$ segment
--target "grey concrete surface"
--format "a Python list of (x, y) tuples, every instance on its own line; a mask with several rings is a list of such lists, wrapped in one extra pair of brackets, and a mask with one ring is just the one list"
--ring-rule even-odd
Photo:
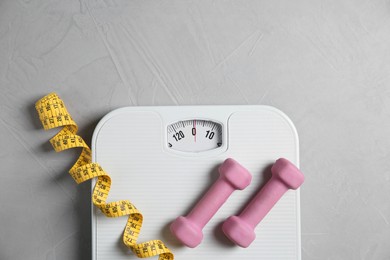
[(91, 259), (89, 184), (76, 185), (67, 173), (77, 155), (74, 150), (56, 154), (47, 141), (56, 131), (43, 132), (34, 109), (34, 102), (49, 92), (57, 92), (65, 101), (72, 115), (79, 125), (81, 134), (89, 143), (95, 125), (102, 116), (117, 107), (144, 105), (248, 104), (264, 104), (277, 107), (290, 116), (299, 131), (301, 150), (301, 169), (306, 173), (306, 182), (301, 190), (302, 218), (302, 259), (390, 259), (390, 72), (390, 2), (376, 0), (308, 1), (266, 0), (232, 1), (225, 0), (207, 1), (151, 0), (121, 1), (117, 0), (95, 1), (25, 1), (1, 0), (0, 7), (0, 260), (28, 259), (32, 260)]

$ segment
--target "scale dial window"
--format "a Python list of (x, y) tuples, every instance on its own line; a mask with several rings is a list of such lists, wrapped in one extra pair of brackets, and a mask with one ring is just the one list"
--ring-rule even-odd
[(196, 119), (192, 119), (188, 120), (180, 121), (168, 125), (167, 130), (167, 144), (169, 148), (177, 151), (188, 152), (193, 152), (195, 153), (217, 149), (222, 146), (222, 125), (216, 122), (208, 120)]

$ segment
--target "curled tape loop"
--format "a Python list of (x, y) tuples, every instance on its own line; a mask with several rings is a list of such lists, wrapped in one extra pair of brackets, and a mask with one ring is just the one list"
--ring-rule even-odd
[(110, 217), (119, 217), (127, 215), (129, 216), (123, 235), (123, 242), (129, 248), (140, 258), (145, 258), (159, 255), (159, 260), (173, 260), (174, 256), (162, 241), (158, 240), (153, 240), (146, 242), (137, 244), (137, 239), (139, 235), (143, 220), (143, 216), (131, 202), (127, 200), (122, 200), (108, 203), (106, 202), (111, 186), (111, 178), (102, 168), (98, 163), (92, 163), (91, 156), (91, 150), (81, 137), (76, 134), (78, 129), (77, 125), (73, 120), (67, 110), (62, 100), (55, 93), (51, 93), (36, 102), (35, 106), (43, 126), (45, 130), (59, 127), (63, 127), (50, 141), (56, 152), (79, 147), (82, 151), (78, 159), (69, 171), (70, 175), (78, 184), (96, 177), (97, 181), (93, 191), (92, 200), (93, 204), (98, 207), (105, 216)]

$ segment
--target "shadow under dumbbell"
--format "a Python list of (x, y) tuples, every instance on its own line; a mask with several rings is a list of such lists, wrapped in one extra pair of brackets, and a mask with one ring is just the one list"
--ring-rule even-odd
[(222, 246), (226, 248), (232, 248), (236, 247), (236, 245), (228, 239), (225, 235), (222, 230), (222, 226), (224, 222), (225, 221), (221, 221), (219, 224), (214, 227), (213, 234), (215, 238), (221, 245)]
[(172, 233), (170, 229), (170, 225), (171, 225), (173, 220), (170, 222), (165, 224), (163, 228), (162, 229), (161, 233), (163, 240), (163, 241), (168, 247), (173, 249), (176, 248), (180, 248), (185, 247)]

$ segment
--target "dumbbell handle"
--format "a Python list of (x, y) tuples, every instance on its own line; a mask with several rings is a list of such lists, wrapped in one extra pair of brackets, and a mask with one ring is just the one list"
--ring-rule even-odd
[(240, 214), (239, 217), (243, 220), (248, 224), (254, 228), (258, 225), (267, 214), (283, 195), (289, 188), (277, 177), (274, 174), (269, 181), (265, 185), (256, 195), (246, 207)]
[(235, 188), (230, 184), (222, 177), (219, 177), (216, 182), (212, 185), (206, 193), (198, 202), (195, 206), (187, 216), (187, 219), (192, 222), (198, 224), (199, 228), (203, 228), (210, 220), (213, 216), (235, 190)]

